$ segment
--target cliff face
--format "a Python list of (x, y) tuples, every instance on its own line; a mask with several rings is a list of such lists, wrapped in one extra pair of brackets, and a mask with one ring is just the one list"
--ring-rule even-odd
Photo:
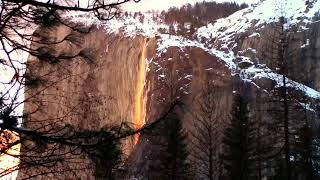
[[(149, 57), (154, 49), (154, 39), (150, 39), (146, 43), (146, 38), (142, 36), (137, 36), (133, 39), (125, 38), (120, 34), (116, 35), (107, 33), (102, 29), (94, 29), (88, 34), (77, 34), (70, 29), (63, 26), (59, 26), (48, 32), (46, 29), (41, 29), (36, 32), (39, 39), (44, 35), (56, 40), (62, 39), (74, 32), (77, 39), (80, 43), (64, 42), (57, 45), (45, 47), (39, 47), (35, 44), (34, 46), (45, 51), (54, 49), (54, 56), (85, 54), (85, 57), (77, 57), (56, 62), (45, 61), (34, 57), (30, 57), (28, 63), (28, 74), (32, 77), (36, 77), (41, 83), (40, 87), (32, 84), (25, 90), (26, 96), (25, 113), (36, 112), (29, 115), (24, 124), (26, 128), (40, 128), (40, 130), (46, 132), (46, 128), (62, 126), (68, 124), (79, 130), (99, 130), (104, 127), (115, 125), (119, 125), (123, 122), (128, 122), (134, 124), (136, 94), (138, 93), (137, 85), (139, 80), (139, 66), (142, 56)], [(124, 149), (126, 154), (130, 152), (133, 146), (133, 139), (127, 138)], [(90, 179), (90, 172), (78, 173), (74, 178), (78, 177), (82, 179)], [(32, 171), (28, 170), (19, 172), (23, 179), (24, 174), (35, 173)], [(58, 168), (68, 167), (68, 163)], [(88, 164), (84, 163), (80, 168), (84, 168)], [(141, 55), (145, 47), (145, 55)], [(78, 162), (75, 166), (78, 168)], [(75, 167), (72, 164), (70, 168)]]
[[(258, 86), (261, 79), (275, 80), (277, 76), (277, 65), (275, 55), (276, 44), (279, 40), (279, 31), (281, 27), (279, 24), (279, 18), (284, 15), (284, 30), (286, 33), (286, 40), (288, 47), (286, 52), (287, 56), (287, 65), (289, 70), (288, 74), (290, 79), (307, 86), (313, 89), (318, 90), (319, 77), (317, 72), (319, 68), (319, 55), (318, 51), (319, 47), (318, 43), (319, 35), (319, 11), (320, 1), (310, 1), (306, 2), (302, 1), (296, 2), (286, 2), (284, 6), (283, 14), (280, 13), (281, 10), (274, 6), (274, 1), (263, 1), (253, 6), (242, 10), (226, 18), (218, 20), (203, 27), (199, 28), (196, 34), (198, 40), (206, 45), (204, 47), (215, 49), (232, 58), (231, 62), (226, 58), (220, 58), (230, 65), (231, 69), (243, 79), (250, 82), (256, 83)], [(269, 8), (269, 12), (264, 10)], [(265, 87), (262, 83), (260, 87)], [(311, 94), (318, 94), (316, 92)]]
[[(95, 129), (103, 126), (107, 123), (119, 123), (119, 120), (124, 121), (132, 121), (134, 97), (136, 89), (139, 59), (141, 54), (145, 37), (138, 36), (132, 40), (124, 38), (120, 35), (114, 35), (105, 33), (102, 29), (96, 29), (88, 34), (79, 34), (77, 38), (81, 38), (81, 43), (76, 45), (68, 41), (51, 48), (55, 49), (55, 55), (58, 56), (68, 54), (72, 55), (84, 53), (85, 57), (76, 57), (72, 59), (68, 59), (53, 63), (47, 62), (31, 57), (28, 64), (28, 70), (31, 75), (36, 76), (47, 85), (46, 90), (41, 87), (31, 87), (26, 90), (27, 95), (30, 96), (35, 92), (42, 91), (43, 95), (39, 98), (44, 98), (56, 102), (49, 105), (51, 107), (42, 106), (44, 111), (42, 118), (57, 118), (68, 112), (72, 113), (76, 117), (68, 117), (68, 123), (72, 123), (80, 128)], [(57, 39), (63, 38), (72, 32), (65, 27), (57, 27), (57, 29), (48, 34)], [(92, 119), (95, 121), (88, 121), (85, 119)], [(51, 108), (48, 112), (46, 108)], [(99, 114), (96, 118), (96, 114)]]
[[(195, 123), (194, 115), (199, 113), (199, 105), (203, 100), (200, 96), (207, 91), (217, 91), (221, 92), (215, 99), (218, 108), (216, 114), (221, 113), (218, 123), (219, 123), (221, 130), (227, 121), (226, 117), (231, 107), (232, 93), (232, 83), (233, 79), (228, 68), (216, 57), (211, 55), (199, 48), (193, 47), (182, 48), (176, 47), (169, 47), (166, 52), (161, 54), (149, 62), (149, 72), (147, 75), (147, 85), (148, 91), (147, 96), (147, 120), (152, 122), (156, 119), (173, 104), (173, 101), (178, 100), (185, 106), (176, 106), (175, 111), (183, 121), (184, 125), (188, 132), (197, 132), (193, 124)], [(151, 166), (156, 166), (153, 157), (157, 157), (157, 149), (147, 135), (143, 135), (131, 156), (128, 162), (127, 169), (125, 173), (124, 180), (133, 177), (153, 177), (150, 171)], [(190, 135), (190, 143), (192, 138)], [(219, 142), (219, 137), (216, 137)]]
[[(292, 27), (289, 31), (287, 41), (288, 45), (289, 45), (287, 53), (291, 53), (288, 56), (288, 68), (290, 68), (289, 75), (290, 78), (298, 82), (302, 83), (319, 91), (319, 84), (320, 80), (318, 70), (319, 72), (320, 53), (319, 55), (320, 42), (320, 38), (319, 34), (320, 30), (320, 23), (311, 23), (308, 28), (304, 30), (299, 30), (299, 25)], [(255, 64), (264, 64), (273, 69), (277, 69), (276, 64), (274, 59), (270, 58), (270, 55), (265, 53), (272, 51), (272, 45), (271, 41), (277, 41), (272, 36), (277, 33), (275, 30), (277, 28), (275, 24), (270, 24), (262, 29), (258, 30), (255, 28), (251, 28), (244, 33), (238, 35), (236, 42), (238, 43), (237, 52), (239, 50), (241, 55), (249, 57)]]
[[(233, 91), (240, 91), (245, 93), (249, 99), (252, 107), (263, 106), (259, 101), (266, 96), (269, 88), (277, 85), (275, 69), (277, 68), (272, 60), (264, 57), (265, 48), (268, 44), (268, 36), (275, 30), (269, 22), (259, 23), (255, 20), (250, 21), (249, 14), (254, 13), (255, 7), (250, 7), (225, 19), (221, 19), (214, 23), (198, 29), (194, 35), (195, 39), (187, 39), (183, 37), (158, 33), (155, 24), (135, 24), (133, 29), (131, 22), (111, 22), (106, 26), (94, 25), (90, 33), (78, 33), (62, 25), (49, 29), (38, 29), (35, 33), (35, 38), (44, 41), (50, 39), (60, 40), (65, 39), (62, 43), (40, 47), (36, 44), (32, 45), (45, 53), (49, 52), (60, 59), (58, 62), (49, 58), (36, 58), (30, 55), (27, 73), (41, 83), (30, 83), (25, 91), (26, 95), (25, 112), (30, 114), (24, 121), (24, 127), (39, 128), (44, 131), (51, 131), (46, 127), (69, 125), (78, 130), (98, 130), (102, 128), (127, 122), (135, 129), (142, 127), (144, 123), (154, 121), (171, 105), (173, 101), (178, 99), (185, 104), (185, 109), (198, 113), (202, 93), (209, 91), (220, 92), (215, 101), (218, 105), (216, 111), (220, 115), (219, 126), (223, 130), (231, 105)], [(302, 88), (297, 90), (302, 91), (306, 97), (316, 100), (320, 97), (319, 52), (320, 44), (319, 23), (308, 24), (308, 30), (295, 31), (289, 40), (290, 48), (297, 49), (296, 54), (291, 60), (295, 65), (290, 72), (290, 82), (298, 83)], [(147, 137), (137, 135), (123, 140), (124, 156), (127, 160), (124, 179), (146, 175), (152, 162), (148, 157), (154, 150)], [(77, 162), (66, 161), (53, 167), (59, 170), (77, 168), (83, 171), (75, 173), (66, 172), (61, 175), (61, 179), (94, 179), (91, 160), (87, 157), (76, 156)], [(178, 108), (176, 110), (188, 131), (194, 132), (193, 117), (189, 112)], [(19, 171), (19, 178), (38, 173), (44, 169), (28, 169)], [(257, 118), (270, 119), (269, 115), (258, 112)], [(316, 122), (319, 115), (315, 110), (314, 117)], [(72, 58), (60, 58), (65, 56), (75, 56)], [(300, 74), (305, 74), (304, 78), (300, 80)], [(58, 179), (50, 174), (49, 178)], [(116, 30), (112, 29), (115, 23)], [(217, 136), (218, 141), (222, 140)]]
[[(35, 77), (40, 81), (41, 85), (30, 84), (26, 90), (26, 96), (25, 113), (36, 112), (29, 115), (24, 124), (26, 128), (38, 128), (46, 133), (48, 127), (59, 127), (67, 124), (79, 130), (98, 130), (106, 126), (118, 125), (124, 122), (128, 122), (135, 128), (139, 128), (146, 122), (155, 120), (176, 99), (181, 99), (191, 110), (195, 105), (199, 94), (209, 82), (225, 92), (218, 100), (221, 104), (221, 108), (226, 114), (230, 107), (232, 88), (231, 84), (232, 80), (229, 69), (216, 57), (197, 47), (169, 47), (165, 52), (159, 53), (158, 49), (159, 43), (164, 40), (160, 37), (147, 38), (142, 36), (128, 37), (120, 33), (116, 34), (108, 33), (101, 28), (95, 28), (88, 34), (76, 33), (63, 26), (58, 26), (52, 30), (40, 29), (35, 33), (41, 41), (42, 35), (49, 35), (48, 39), (60, 40), (72, 34), (82, 43), (64, 42), (55, 46), (39, 47), (36, 43), (34, 47), (53, 52), (55, 57), (79, 54), (85, 54), (85, 57), (77, 57), (56, 62), (30, 57), (28, 63), (28, 76)], [(145, 154), (149, 151), (148, 144), (143, 142), (143, 137), (134, 136), (123, 141), (123, 149), (126, 155), (130, 155), (128, 162), (137, 161), (128, 166), (128, 175), (142, 174), (148, 167), (144, 165), (147, 161)], [(77, 157), (81, 163), (66, 162), (54, 168), (59, 170), (67, 168), (85, 168), (90, 165), (90, 159), (83, 157)], [(91, 170), (87, 169), (80, 173), (74, 174), (66, 172), (64, 178), (82, 178), (89, 179), (93, 178)], [(32, 175), (40, 172), (45, 169), (38, 168), (34, 170), (20, 171), (19, 178)], [(186, 113), (184, 119), (191, 120), (190, 114)], [(186, 127), (192, 129), (192, 126), (185, 123)]]

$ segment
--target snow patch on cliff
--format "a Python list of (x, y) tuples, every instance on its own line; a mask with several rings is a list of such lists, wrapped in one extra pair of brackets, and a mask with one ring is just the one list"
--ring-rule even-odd
[[(282, 77), (283, 79), (282, 75), (274, 72), (272, 70), (265, 66), (264, 68), (255, 66), (254, 66), (249, 67), (249, 68), (241, 70), (239, 74), (242, 79), (255, 84), (254, 81), (255, 80), (263, 78), (269, 79), (275, 81), (277, 87), (282, 86), (283, 86)], [(320, 99), (320, 92), (317, 91), (307, 86), (292, 80), (288, 78), (286, 78), (287, 85), (288, 87), (292, 87), (305, 93), (306, 96), (317, 99)]]

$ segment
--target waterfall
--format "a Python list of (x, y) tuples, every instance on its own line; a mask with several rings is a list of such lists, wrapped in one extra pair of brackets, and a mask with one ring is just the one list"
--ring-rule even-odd
[[(134, 116), (134, 130), (137, 130), (141, 128), (145, 123), (145, 110), (144, 93), (144, 89), (146, 73), (146, 65), (145, 61), (146, 57), (145, 56), (147, 44), (146, 40), (144, 40), (140, 57), (138, 68), (138, 74), (137, 85), (136, 89), (137, 91), (135, 99)], [(136, 145), (139, 139), (139, 134), (135, 134), (134, 137), (134, 145)]]

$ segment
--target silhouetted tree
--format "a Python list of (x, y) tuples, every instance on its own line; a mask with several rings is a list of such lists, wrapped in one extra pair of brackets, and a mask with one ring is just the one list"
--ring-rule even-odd
[(276, 84), (271, 90), (270, 96), (268, 113), (271, 115), (272, 119), (267, 125), (270, 131), (271, 137), (270, 143), (273, 142), (274, 149), (270, 152), (274, 152), (275, 156), (269, 158), (270, 161), (277, 162), (274, 168), (276, 169), (277, 176), (288, 180), (293, 178), (294, 172), (293, 172), (295, 161), (292, 157), (295, 150), (294, 146), (299, 129), (301, 128), (305, 121), (305, 117), (303, 111), (304, 107), (300, 104), (307, 103), (304, 99), (304, 94), (298, 90), (303, 88), (288, 78), (291, 78), (298, 81), (303, 78), (298, 75), (292, 75), (291, 71), (297, 63), (290, 60), (297, 55), (298, 50), (290, 44), (291, 32), (285, 28), (287, 19), (283, 16), (279, 16), (279, 21), (270, 26), (273, 28), (273, 35), (270, 36), (269, 47), (267, 51), (269, 60), (272, 60), (275, 70), (278, 74), (277, 78), (275, 78)]
[(192, 116), (192, 122), (191, 126), (195, 128), (190, 133), (192, 139), (191, 148), (191, 152), (192, 166), (195, 172), (196, 177), (203, 179), (207, 179), (211, 180), (218, 179), (222, 174), (222, 165), (220, 156), (221, 144), (221, 118), (223, 118), (222, 112), (219, 108), (220, 104), (216, 100), (219, 96), (220, 91), (209, 86), (202, 90), (199, 99), (197, 99), (197, 108), (193, 110), (188, 111)]
[(154, 165), (150, 168), (156, 174), (151, 178), (154, 179), (183, 180), (188, 179), (189, 173), (189, 165), (187, 162), (188, 153), (186, 141), (187, 135), (184, 129), (181, 121), (176, 113), (170, 113), (165, 120), (160, 123), (157, 129), (154, 129), (155, 137), (154, 135), (155, 144), (158, 144), (159, 149), (157, 150), (156, 159), (158, 160), (154, 160)]
[(275, 12), (278, 16), (279, 20), (268, 25), (269, 31), (266, 31), (265, 37), (262, 39), (269, 39), (264, 43), (265, 48), (261, 52), (262, 57), (260, 57), (275, 73), (270, 73), (270, 79), (272, 79), (271, 88), (268, 88), (269, 91), (260, 102), (261, 105), (260, 112), (264, 115), (258, 129), (259, 133), (262, 132), (261, 141), (257, 142), (263, 144), (263, 149), (268, 149), (262, 153), (261, 160), (262, 160), (269, 165), (260, 168), (264, 171), (273, 171), (267, 175), (276, 173), (276, 178), (293, 179), (294, 174), (293, 170), (295, 167), (291, 164), (296, 164), (294, 159), (292, 158), (295, 150), (294, 144), (299, 130), (305, 121), (302, 104), (309, 102), (304, 100), (305, 96), (302, 91), (304, 87), (293, 81), (303, 82), (305, 78), (301, 73), (296, 73), (296, 68), (300, 66), (299, 61), (294, 61), (295, 57), (299, 57), (300, 46), (296, 46), (295, 29), (287, 27), (287, 20), (284, 16), (285, 9), (281, 9), (279, 5), (279, 9)]
[(254, 161), (256, 140), (256, 131), (253, 122), (249, 120), (249, 115), (248, 102), (241, 96), (237, 94), (234, 97), (232, 109), (231, 114), (230, 125), (225, 129), (224, 134), (223, 142), (224, 144), (225, 152), (223, 155), (223, 162), (228, 176), (233, 180), (245, 180), (252, 179), (254, 176), (253, 169), (254, 165)]

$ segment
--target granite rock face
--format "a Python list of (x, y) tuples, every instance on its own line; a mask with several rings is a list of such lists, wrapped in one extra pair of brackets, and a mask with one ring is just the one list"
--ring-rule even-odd
[[(40, 40), (43, 35), (49, 35), (48, 39), (60, 40), (72, 35), (79, 43), (71, 41), (39, 48), (37, 44), (32, 45), (46, 52), (50, 51), (56, 57), (67, 55), (85, 54), (85, 57), (79, 56), (69, 59), (64, 59), (54, 62), (37, 58), (33, 56), (29, 57), (27, 74), (31, 77), (35, 77), (41, 81), (40, 85), (30, 84), (25, 91), (26, 95), (25, 113), (36, 112), (29, 115), (24, 122), (25, 128), (39, 128), (46, 132), (46, 127), (70, 125), (78, 130), (97, 130), (106, 126), (118, 125), (123, 122), (128, 122), (134, 124), (135, 95), (137, 94), (137, 85), (139, 70), (139, 63), (144, 42), (146, 42), (145, 50), (146, 66), (145, 82), (143, 93), (143, 98), (145, 102), (145, 122), (151, 122), (157, 119), (175, 99), (179, 99), (191, 108), (197, 106), (195, 100), (208, 83), (213, 84), (215, 88), (225, 91), (218, 100), (224, 112), (228, 112), (232, 97), (232, 79), (229, 69), (216, 57), (209, 54), (200, 48), (192, 47), (184, 48), (170, 47), (166, 53), (158, 54), (157, 49), (159, 37), (147, 38), (142, 36), (128, 37), (122, 34), (109, 34), (101, 28), (95, 28), (89, 33), (77, 33), (63, 26), (57, 26), (54, 30), (38, 29), (35, 33)], [(151, 150), (142, 135), (138, 144), (134, 145), (133, 138), (123, 139), (123, 150), (128, 160), (127, 171), (134, 175), (143, 173), (147, 168), (144, 164), (147, 151)], [(92, 163), (88, 157), (79, 157), (79, 162), (73, 163), (67, 161), (53, 168), (60, 169), (82, 168), (87, 169), (77, 173), (64, 172), (60, 179), (75, 179), (79, 178), (94, 179), (91, 168), (87, 168)], [(19, 178), (29, 176), (40, 172), (45, 169), (38, 168), (33, 170), (28, 169), (19, 171)], [(182, 116), (186, 121), (191, 120), (190, 115), (186, 114)], [(187, 128), (193, 129), (185, 122)], [(47, 177), (55, 179), (54, 175)]]
[[(120, 124), (123, 122), (133, 123), (134, 105), (135, 98), (139, 59), (141, 55), (144, 37), (138, 36), (132, 39), (126, 38), (119, 34), (108, 34), (102, 29), (95, 28), (89, 33), (76, 33), (70, 29), (64, 26), (58, 26), (49, 32), (45, 29), (40, 29), (35, 33), (39, 39), (44, 35), (56, 40), (60, 40), (68, 36), (76, 36), (76, 43), (69, 41), (45, 47), (37, 47), (36, 43), (33, 47), (44, 49), (44, 51), (50, 51), (55, 57), (79, 54), (84, 55), (73, 58), (64, 59), (58, 62), (47, 61), (31, 56), (28, 61), (28, 75), (39, 80), (41, 85), (30, 84), (25, 91), (26, 96), (25, 113), (31, 113), (24, 121), (25, 128), (40, 128), (41, 131), (47, 131), (46, 126), (48, 128), (69, 125), (78, 130), (100, 130), (101, 128)], [(86, 163), (63, 163), (55, 168), (61, 169), (84, 168), (82, 172), (74, 174), (66, 172), (66, 177), (61, 176), (61, 179), (94, 179), (87, 166), (93, 166), (86, 157), (79, 157), (79, 161), (82, 161)], [(128, 138), (124, 143), (124, 151), (126, 155), (131, 151), (133, 144), (132, 139)], [(19, 172), (20, 178), (43, 171), (40, 169), (33, 171), (29, 169)], [(152, 56), (151, 52), (153, 47), (147, 45), (147, 56)], [(151, 44), (155, 40), (150, 40)], [(57, 179), (54, 175), (52, 178)]]
[[(50, 29), (40, 28), (35, 33), (35, 38), (42, 41), (67, 39), (61, 43), (41, 47), (37, 44), (31, 45), (45, 53), (49, 52), (55, 57), (60, 57), (59, 61), (43, 58), (29, 57), (27, 74), (42, 82), (38, 85), (29, 84), (25, 91), (26, 96), (25, 113), (31, 113), (24, 121), (25, 128), (39, 128), (43, 131), (47, 131), (52, 126), (60, 126), (69, 125), (78, 130), (95, 130), (127, 122), (133, 126), (136, 122), (137, 105), (144, 123), (154, 122), (176, 99), (184, 103), (184, 109), (176, 108), (175, 110), (183, 120), (185, 128), (194, 133), (193, 116), (185, 110), (190, 110), (194, 113), (198, 112), (203, 92), (215, 91), (219, 93), (215, 101), (218, 107), (216, 111), (219, 116), (219, 127), (222, 131), (227, 123), (234, 91), (241, 92), (247, 96), (253, 109), (264, 106), (260, 99), (267, 98), (266, 90), (274, 87), (276, 83), (266, 77), (258, 78), (252, 81), (243, 78), (241, 72), (254, 66), (266, 66), (273, 70), (277, 70), (274, 61), (264, 54), (269, 43), (268, 37), (275, 30), (272, 24), (259, 29), (258, 34), (256, 27), (232, 36), (230, 47), (223, 46), (219, 38), (203, 39), (204, 43), (182, 39), (180, 44), (172, 43), (164, 50), (159, 48), (166, 41), (174, 41), (175, 36), (154, 35), (152, 37), (138, 34), (130, 36), (120, 31), (116, 33), (107, 31), (103, 27), (97, 26), (92, 28), (90, 33), (80, 33), (61, 25)], [(314, 23), (306, 31), (294, 31), (288, 40), (290, 45), (289, 49), (294, 49), (296, 54), (290, 60), (294, 66), (290, 69), (289, 76), (292, 80), (308, 86), (316, 90), (320, 91), (320, 48), (320, 23)], [(118, 179), (128, 179), (148, 176), (149, 167), (153, 162), (149, 159), (155, 147), (150, 143), (147, 137), (141, 134), (137, 143), (133, 137), (122, 140), (122, 149), (126, 160)], [(68, 157), (76, 161), (64, 161), (54, 166), (55, 170), (82, 169), (76, 173), (67, 171), (59, 174), (58, 178), (54, 175), (45, 176), (49, 179), (95, 179), (93, 172), (95, 168), (89, 157), (82, 156)], [(20, 170), (18, 178), (23, 179), (24, 177), (40, 173), (47, 168)], [(237, 67), (233, 70), (225, 60), (232, 46), (232, 51), (238, 55), (231, 58)], [(272, 118), (265, 112), (257, 111), (255, 118), (267, 122)], [(141, 82), (141, 64), (144, 60), (145, 65), (143, 76), (143, 92), (139, 93)], [(219, 53), (212, 53), (209, 48), (215, 46)], [(312, 116), (317, 119), (320, 114), (316, 112)], [(242, 57), (247, 57), (251, 61), (244, 61)], [(65, 56), (75, 56), (72, 58), (60, 58)], [(217, 137), (217, 141), (221, 142), (221, 137)], [(138, 98), (141, 102), (137, 103)]]
[[(320, 53), (319, 55), (320, 42), (319, 37), (320, 27), (320, 23), (314, 23), (309, 25), (308, 29), (301, 31), (297, 30), (297, 27), (292, 27), (288, 32), (287, 38), (288, 48), (288, 63), (290, 69), (289, 74), (290, 78), (296, 81), (304, 84), (319, 91), (319, 84), (320, 80), (318, 70), (319, 72)], [(240, 51), (242, 55), (249, 57), (254, 63), (265, 64), (269, 67), (275, 70), (277, 68), (275, 61), (268, 52), (272, 52), (272, 41), (278, 41), (272, 36), (277, 33), (275, 29), (280, 28), (273, 24), (268, 24), (264, 28), (257, 30), (257, 28), (253, 28), (248, 31), (239, 35), (235, 38), (238, 44), (237, 51)]]

